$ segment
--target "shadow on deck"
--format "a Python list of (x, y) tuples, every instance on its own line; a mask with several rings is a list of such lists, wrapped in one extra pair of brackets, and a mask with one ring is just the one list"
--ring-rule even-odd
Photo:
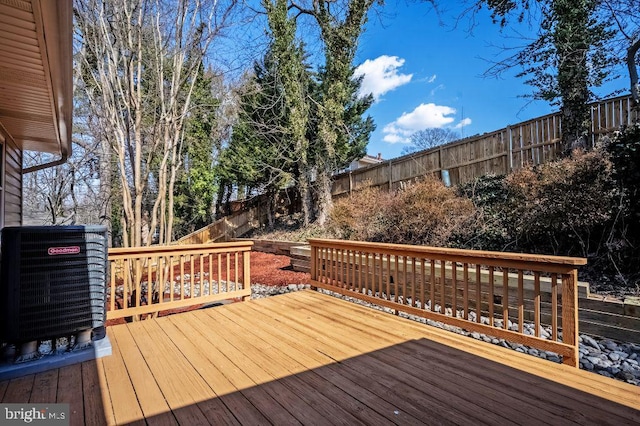
[(0, 398), (4, 403), (69, 402), (72, 410), (72, 424), (130, 423), (169, 424), (536, 424), (640, 424), (640, 389), (608, 378), (536, 358), (352, 304), (311, 291), (307, 291), (110, 327), (113, 356), (0, 383)]

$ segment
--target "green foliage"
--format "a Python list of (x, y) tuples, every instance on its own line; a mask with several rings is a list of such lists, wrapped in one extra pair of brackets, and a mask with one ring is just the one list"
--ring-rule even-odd
[(327, 219), (331, 204), (331, 176), (334, 171), (343, 167), (354, 159), (364, 155), (370, 134), (375, 128), (371, 117), (363, 118), (363, 115), (373, 102), (372, 95), (360, 99), (357, 94), (361, 80), (355, 79), (353, 63), (360, 35), (367, 20), (367, 14), (374, 2), (370, 0), (346, 0), (336, 7), (332, 7), (332, 1), (323, 1), (314, 2), (313, 15), (318, 23), (324, 47), (325, 62), (319, 74), (317, 119), (313, 122), (317, 127), (313, 133), (317, 155), (316, 169), (317, 173), (316, 200), (317, 221), (321, 224)]
[(336, 201), (330, 216), (330, 230), (339, 237), (348, 239), (443, 246), (471, 249), (578, 256), (588, 258), (588, 265), (580, 271), (582, 279), (590, 281), (596, 289), (615, 283), (616, 288), (626, 287), (626, 291), (638, 291), (640, 271), (637, 250), (640, 240), (638, 196), (640, 153), (640, 125), (621, 132), (605, 149), (597, 149), (589, 153), (575, 152), (573, 157), (534, 167), (526, 167), (507, 176), (487, 175), (453, 189), (444, 187), (438, 180), (429, 179), (394, 193), (368, 188)]
[(624, 217), (628, 220), (626, 225), (630, 228), (627, 237), (637, 247), (640, 242), (640, 188), (639, 184), (640, 180), (640, 124), (636, 124), (625, 128), (618, 132), (606, 146), (606, 150), (610, 153), (610, 157), (614, 167), (614, 177), (623, 196), (625, 212)]
[(471, 200), (477, 209), (474, 225), (470, 233), (461, 236), (455, 235), (451, 237), (459, 247), (483, 250), (502, 251), (507, 249), (512, 243), (515, 232), (514, 228), (511, 224), (511, 217), (514, 201), (503, 175), (485, 175), (465, 184), (458, 186), (457, 190), (459, 194)]
[(473, 236), (468, 243), (469, 248), (547, 253), (586, 256), (598, 250), (599, 241), (618, 211), (619, 194), (614, 183), (612, 166), (606, 154), (600, 150), (588, 153), (574, 153), (575, 158), (558, 161), (535, 167), (524, 168), (506, 177), (486, 176), (460, 187), (460, 192), (471, 198), (478, 209), (477, 221)]
[(214, 198), (217, 190), (213, 163), (214, 147), (213, 130), (215, 123), (216, 111), (220, 102), (212, 95), (212, 76), (204, 71), (201, 65), (192, 95), (193, 106), (191, 113), (186, 122), (186, 126), (182, 159), (184, 168), (180, 170), (174, 193), (175, 226), (174, 230), (177, 236), (185, 235), (210, 223), (213, 219), (213, 208)]
[[(254, 73), (242, 88), (240, 110), (230, 143), (223, 151), (218, 165), (220, 182), (230, 183), (273, 194), (291, 182), (296, 181), (305, 210), (305, 223), (310, 217), (309, 190), (313, 189), (322, 194), (315, 197), (317, 211), (322, 210), (323, 200), (330, 199), (330, 181), (332, 172), (365, 154), (370, 134), (375, 128), (371, 117), (362, 117), (373, 101), (371, 95), (360, 99), (357, 95), (361, 80), (353, 79), (353, 60), (370, 1), (348, 0), (348, 11), (344, 17), (333, 16), (324, 1), (313, 6), (318, 8), (316, 18), (322, 32), (325, 51), (325, 65), (313, 76), (305, 61), (304, 45), (296, 39), (296, 18), (290, 15), (290, 5), (284, 0), (263, 0), (262, 4), (266, 11), (269, 25), (270, 46), (267, 53), (261, 62), (255, 64)], [(311, 170), (316, 170), (319, 184), (314, 188), (310, 187)]]
[(536, 2), (528, 0), (510, 1), (482, 0), (492, 12), (492, 18), (504, 27), (508, 25), (509, 19), (515, 15), (518, 22), (522, 21), (525, 16), (533, 16), (536, 10), (540, 12), (539, 32), (536, 39), (522, 48), (513, 56), (493, 67), (492, 73), (498, 74), (503, 71), (515, 67), (523, 69), (517, 76), (526, 78), (526, 82), (534, 88), (531, 98), (544, 100), (561, 107), (563, 114), (563, 140), (565, 148), (565, 154), (569, 154), (573, 146), (584, 142), (584, 137), (588, 129), (589, 111), (587, 104), (595, 98), (591, 88), (599, 87), (610, 78), (612, 69), (620, 60), (615, 50), (610, 48), (610, 44), (615, 35), (610, 18), (604, 14), (599, 13), (600, 2), (593, 0), (548, 0)]
[[(227, 182), (253, 190), (274, 194), (292, 181), (304, 168), (309, 154), (307, 139), (308, 102), (306, 91), (311, 79), (304, 61), (303, 47), (295, 38), (296, 25), (294, 20), (287, 16), (286, 2), (278, 0), (274, 3), (264, 0), (263, 5), (267, 10), (271, 40), (269, 48), (262, 61), (254, 64), (254, 72), (241, 89), (239, 115), (229, 144), (221, 153), (218, 164), (219, 176), (222, 182)], [(276, 206), (271, 205), (271, 214)]]

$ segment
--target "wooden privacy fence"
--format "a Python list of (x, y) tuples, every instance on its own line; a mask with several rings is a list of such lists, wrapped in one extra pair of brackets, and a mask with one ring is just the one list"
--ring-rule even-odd
[[(586, 259), (565, 257), (467, 250), (321, 239), (310, 239), (311, 253), (311, 282), (314, 286), (429, 319), (559, 354), (566, 364), (578, 367), (578, 313), (577, 266), (586, 264)], [(541, 327), (546, 317), (552, 330), (546, 339)], [(531, 335), (525, 325), (527, 311), (534, 326)], [(541, 300), (542, 287), (547, 287), (551, 299)], [(532, 289), (525, 285), (525, 275), (533, 275)]]
[(237, 236), (240, 236), (261, 224), (266, 222), (266, 214), (264, 206), (259, 205), (237, 213), (222, 218), (211, 224), (181, 238), (173, 243), (175, 245), (183, 245), (200, 244), (212, 242), (224, 242), (229, 241)]
[[(444, 179), (447, 175), (452, 184), (464, 183), (487, 174), (506, 174), (530, 164), (537, 165), (556, 159), (561, 151), (561, 138), (562, 126), (560, 113), (554, 113), (514, 125), (492, 132), (470, 137), (451, 143), (386, 161), (376, 165), (336, 175), (333, 182), (332, 196), (341, 196), (368, 186), (379, 187), (386, 189), (396, 189), (403, 183), (428, 175), (435, 175)], [(625, 96), (602, 101), (591, 105), (591, 128), (588, 140), (592, 147), (599, 137), (617, 130), (623, 125), (630, 124), (638, 119), (638, 113), (631, 109), (631, 97)]]
[(250, 279), (250, 260), (251, 242), (235, 242), (227, 243), (175, 246), (155, 246), (139, 248), (120, 248), (110, 249), (108, 254), (109, 266), (109, 282), (107, 292), (107, 319), (153, 314), (161, 311), (214, 302), (227, 299), (244, 298), (251, 296)]

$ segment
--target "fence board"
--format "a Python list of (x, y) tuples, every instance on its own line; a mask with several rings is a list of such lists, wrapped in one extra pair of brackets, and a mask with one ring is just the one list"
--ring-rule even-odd
[[(441, 178), (441, 170), (447, 170), (452, 184), (464, 183), (486, 174), (506, 174), (530, 164), (536, 165), (545, 163), (557, 158), (562, 151), (561, 142), (561, 130), (562, 126), (560, 113), (554, 113), (514, 125), (489, 133), (474, 136), (448, 144), (397, 158), (364, 168), (334, 176), (332, 195), (337, 197), (349, 194), (351, 191), (371, 186), (386, 189), (397, 189), (405, 182), (409, 182), (431, 174)], [(624, 96), (591, 104), (591, 133), (587, 139), (593, 147), (600, 136), (608, 134), (638, 119), (638, 113), (632, 110), (630, 97)]]

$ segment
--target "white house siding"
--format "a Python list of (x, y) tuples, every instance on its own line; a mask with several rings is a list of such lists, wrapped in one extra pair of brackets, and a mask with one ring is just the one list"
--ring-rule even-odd
[(3, 195), (3, 213), (4, 221), (3, 226), (18, 226), (22, 224), (22, 176), (21, 172), (22, 166), (22, 152), (16, 145), (12, 138), (2, 134), (0, 139), (4, 138), (5, 152), (3, 168), (4, 172)]

